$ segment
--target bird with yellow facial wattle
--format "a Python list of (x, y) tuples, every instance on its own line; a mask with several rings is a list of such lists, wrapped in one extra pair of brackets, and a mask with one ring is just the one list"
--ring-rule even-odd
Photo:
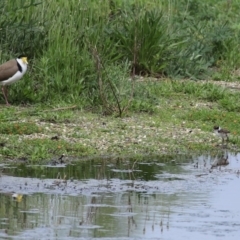
[(11, 84), (21, 79), (26, 72), (27, 70), (28, 60), (27, 62), (27, 57), (23, 56), (19, 56), (18, 58), (10, 60), (0, 65), (0, 85), (2, 85), (2, 91), (5, 99), (6, 105), (10, 105), (9, 104), (7, 96), (7, 90), (6, 86)]

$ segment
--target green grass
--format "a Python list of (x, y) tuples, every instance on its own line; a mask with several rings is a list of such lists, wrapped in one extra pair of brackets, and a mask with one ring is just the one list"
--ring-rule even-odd
[[(0, 56), (2, 62), (23, 53), (29, 57), (29, 70), (24, 79), (11, 87), (9, 96), (14, 104), (26, 103), (35, 104), (42, 102), (49, 104), (60, 102), (67, 104), (72, 103), (87, 107), (98, 107), (103, 113), (121, 115), (129, 106), (129, 100), (134, 102), (135, 110), (145, 111), (151, 107), (145, 103), (136, 102), (132, 97), (135, 93), (135, 89), (131, 89), (127, 83), (130, 74), (138, 74), (159, 77), (166, 76), (173, 79), (188, 78), (196, 80), (213, 78), (217, 80), (223, 79), (230, 81), (239, 80), (238, 71), (240, 62), (239, 51), (239, 13), (240, 7), (237, 0), (227, 1), (211, 0), (167, 1), (147, 0), (115, 1), (103, 0), (100, 5), (97, 0), (91, 1), (86, 0), (80, 1), (52, 1), (24, 0), (16, 4), (14, 0), (6, 1), (0, 4), (0, 17), (1, 33), (0, 37), (1, 49)], [(224, 93), (214, 89), (215, 93), (204, 89), (193, 89), (189, 86), (185, 86), (185, 93), (193, 90), (202, 95), (201, 91), (205, 92), (205, 98), (221, 98)], [(223, 101), (221, 105), (225, 106), (227, 102)], [(230, 111), (235, 106), (228, 106)]]
[[(228, 148), (232, 150), (240, 150), (240, 116), (239, 111), (235, 108), (229, 112), (229, 106), (234, 106), (239, 96), (238, 92), (209, 82), (177, 81), (168, 80), (154, 81), (148, 80), (144, 81), (136, 81), (137, 93), (131, 106), (121, 118), (110, 116), (104, 116), (98, 113), (92, 113), (88, 110), (82, 110), (79, 106), (67, 105), (58, 105), (54, 107), (46, 105), (35, 105), (27, 107), (1, 107), (0, 118), (2, 123), (0, 129), (0, 157), (2, 161), (9, 159), (26, 159), (32, 163), (44, 163), (57, 158), (64, 154), (70, 159), (80, 159), (84, 157), (111, 156), (129, 156), (133, 158), (145, 155), (156, 155), (178, 153), (198, 153), (202, 151), (220, 150), (219, 144), (222, 141), (213, 134), (213, 125), (219, 125), (230, 130), (231, 134)], [(221, 105), (224, 100), (226, 105)], [(58, 136), (56, 141), (54, 136)]]
[(21, 123), (15, 122), (17, 123), (2, 123), (0, 127), (0, 134), (4, 134), (15, 135), (15, 134), (20, 135), (29, 135), (35, 133), (39, 133), (42, 131), (41, 127), (38, 126), (34, 123), (29, 122), (25, 123)]
[[(94, 151), (89, 148), (85, 147), (79, 143), (70, 143), (66, 141), (62, 140), (56, 141), (49, 138), (25, 138), (17, 137), (19, 138), (3, 135), (1, 137), (2, 144), (5, 144), (0, 149), (1, 159), (10, 160), (8, 159), (14, 160), (25, 159), (29, 163), (47, 163), (54, 159), (58, 159), (62, 154), (69, 156), (77, 156), (78, 158), (90, 155), (90, 154), (94, 154)], [(8, 137), (8, 141), (4, 140)]]
[[(240, 108), (238, 89), (225, 88), (218, 85), (222, 81), (239, 83), (239, 46), (240, 39), (239, 14), (240, 6), (237, 0), (228, 1), (222, 0), (198, 0), (180, 1), (134, 0), (98, 1), (80, 0), (67, 1), (63, 0), (53, 1), (23, 0), (17, 3), (13, 0), (5, 0), (0, 3), (1, 49), (0, 53), (1, 63), (24, 52), (29, 58), (29, 69), (23, 79), (9, 87), (9, 100), (15, 107), (1, 108), (0, 115), (1, 125), (0, 129), (2, 145), (0, 153), (2, 159), (26, 156), (30, 160), (49, 159), (55, 156), (58, 146), (56, 142), (49, 140), (55, 134), (61, 136), (61, 151), (76, 157), (91, 154), (144, 154), (174, 151), (184, 151), (211, 148), (215, 139), (210, 135), (213, 123), (230, 129), (232, 133), (231, 144), (238, 146), (239, 125), (238, 121)], [(185, 132), (194, 129), (196, 140), (192, 141)], [(182, 128), (182, 135), (178, 136), (174, 132), (174, 127)], [(1, 94), (0, 103), (5, 103)], [(207, 145), (202, 139), (211, 141)], [(208, 80), (213, 79), (217, 82), (199, 80)]]

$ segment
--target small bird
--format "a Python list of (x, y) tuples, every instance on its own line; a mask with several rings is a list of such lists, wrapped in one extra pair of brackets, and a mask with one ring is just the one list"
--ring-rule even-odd
[(225, 166), (229, 164), (228, 156), (224, 156), (223, 154), (223, 156), (217, 159), (215, 159), (211, 167), (211, 169), (218, 166)]
[(223, 145), (225, 138), (227, 142), (229, 139), (228, 134), (231, 132), (226, 129), (219, 128), (221, 127), (219, 126), (214, 126), (214, 128), (213, 128), (215, 133), (222, 138), (222, 143)]
[(14, 193), (12, 196), (13, 200), (18, 201), (16, 202), (21, 202), (22, 200), (23, 195), (22, 194), (18, 194)]
[(28, 60), (27, 62), (27, 57), (23, 56), (19, 56), (18, 58), (7, 61), (7, 62), (0, 65), (0, 85), (2, 85), (2, 91), (5, 99), (6, 105), (10, 105), (9, 104), (7, 96), (7, 90), (6, 86), (11, 84), (21, 79), (26, 72), (27, 70)]

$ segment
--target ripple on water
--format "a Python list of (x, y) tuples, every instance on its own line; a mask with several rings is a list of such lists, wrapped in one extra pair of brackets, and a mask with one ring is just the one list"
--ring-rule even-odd
[[(0, 238), (21, 239), (102, 239), (176, 239), (181, 240), (186, 238), (211, 240), (216, 238), (232, 240), (238, 239), (240, 232), (240, 213), (239, 206), (240, 192), (238, 191), (239, 185), (240, 155), (229, 154), (229, 165), (215, 168), (211, 168), (211, 164), (220, 156), (201, 156), (193, 159), (194, 163), (182, 164), (175, 159), (175, 163), (162, 162), (127, 163), (120, 165), (116, 163), (84, 163), (70, 167), (48, 168), (38, 173), (29, 167), (27, 172), (28, 178), (22, 176), (23, 170), (18, 172), (16, 167), (11, 170), (10, 165), (0, 178), (0, 202), (1, 206), (0, 217)], [(10, 198), (13, 192), (23, 194), (22, 201), (15, 201)], [(69, 175), (67, 179), (73, 176), (73, 180), (66, 180), (64, 176), (66, 172)]]

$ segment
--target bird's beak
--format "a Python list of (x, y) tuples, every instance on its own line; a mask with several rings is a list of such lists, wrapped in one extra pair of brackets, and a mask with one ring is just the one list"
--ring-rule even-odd
[(25, 64), (28, 64), (27, 57), (23, 57), (22, 59)]

